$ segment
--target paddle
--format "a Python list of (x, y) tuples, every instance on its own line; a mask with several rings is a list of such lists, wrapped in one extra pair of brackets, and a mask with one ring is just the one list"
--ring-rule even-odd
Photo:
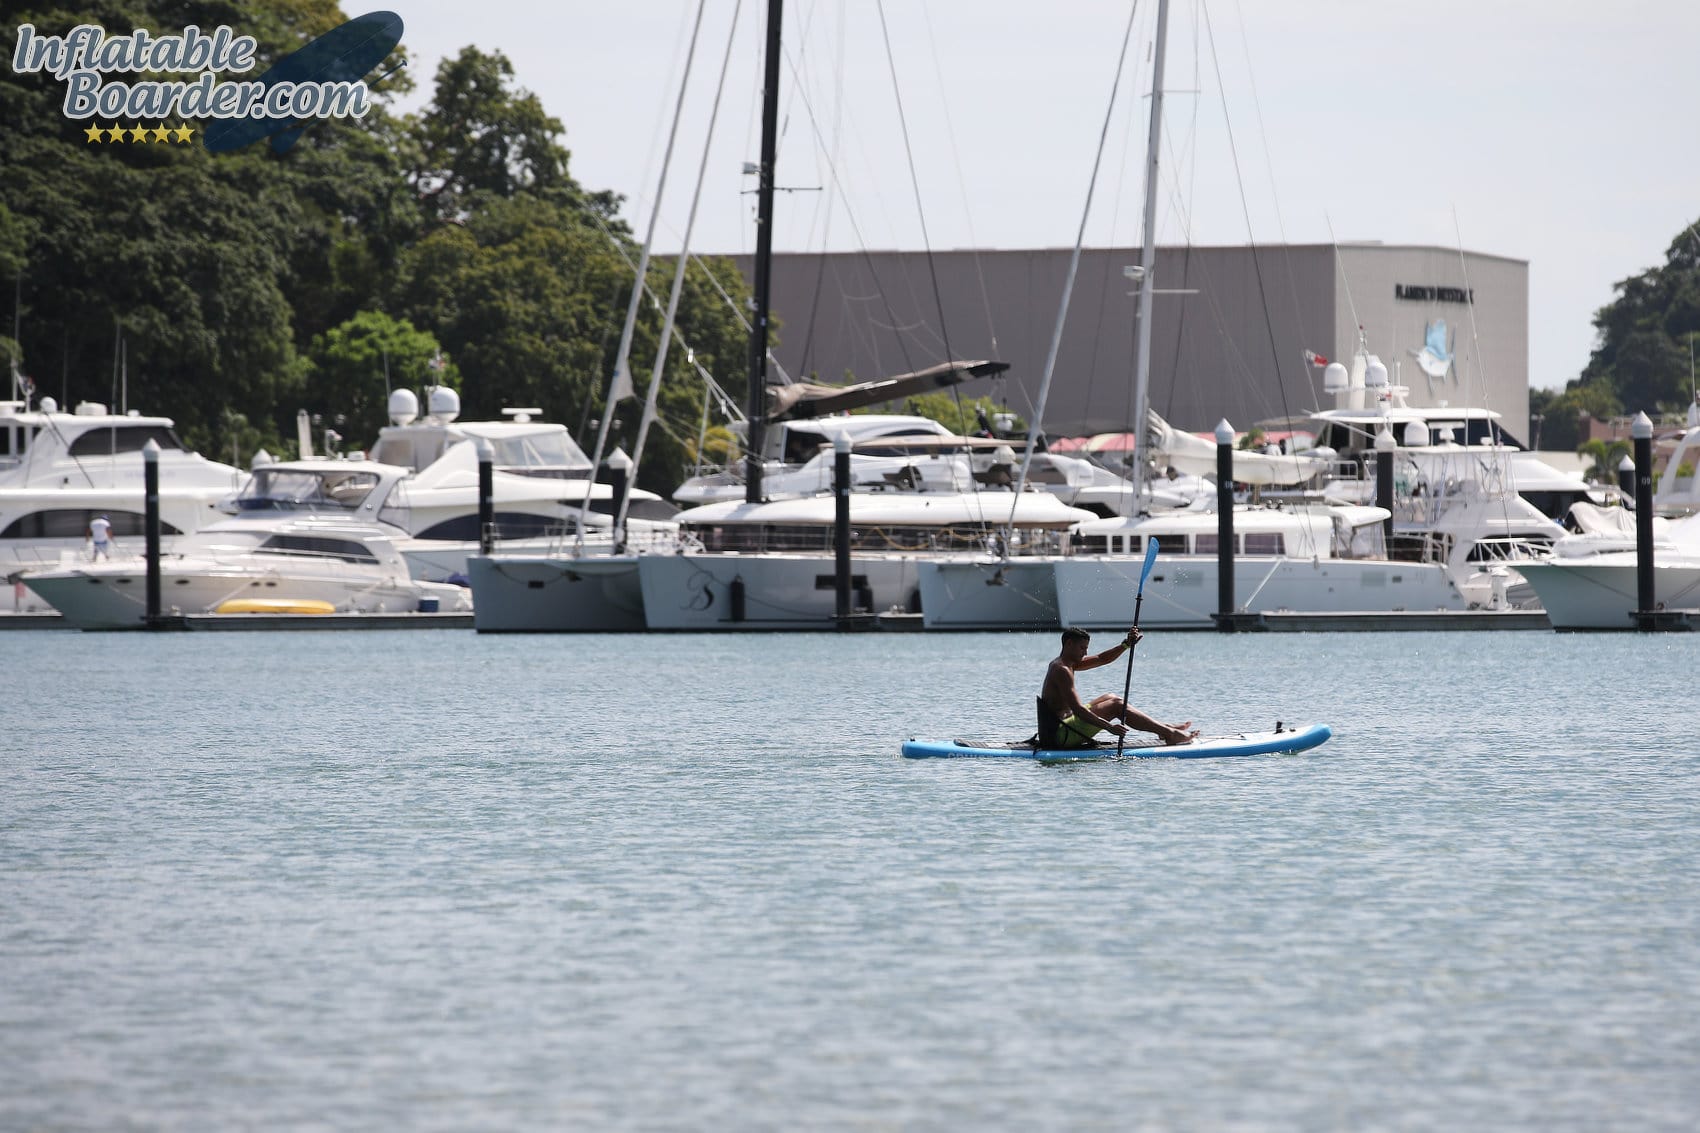
[[(1138, 630), (1143, 597), (1143, 590), (1155, 564), (1158, 553), (1158, 540), (1153, 536), (1147, 536), (1147, 548), (1136, 596), (1136, 603), (1132, 629)], [(1127, 704), (1131, 689), (1131, 674), (1134, 650), (1137, 642), (1130, 642), (1128, 652), (1128, 660), (1123, 699), (1124, 711)], [(1118, 736), (1117, 755), (1121, 755), (1124, 749), (1126, 732), (1124, 722), (1124, 732)]]

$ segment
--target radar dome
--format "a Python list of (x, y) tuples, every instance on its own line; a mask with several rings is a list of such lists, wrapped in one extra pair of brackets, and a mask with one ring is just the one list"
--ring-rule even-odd
[(1388, 372), (1386, 366), (1377, 358), (1372, 356), (1367, 364), (1364, 381), (1367, 388), (1373, 388), (1382, 389), (1388, 387)]
[(396, 425), (406, 425), (417, 419), (419, 406), (416, 395), (410, 389), (397, 389), (390, 394), (388, 401), (388, 414), (392, 423)]
[(461, 406), (458, 392), (448, 387), (438, 386), (431, 389), (428, 396), (428, 411), (431, 417), (438, 419), (445, 423), (452, 422), (458, 417)]
[(1345, 365), (1334, 361), (1326, 367), (1324, 373), (1324, 390), (1331, 393), (1343, 391), (1349, 386), (1349, 375)]
[(1421, 421), (1410, 421), (1403, 430), (1403, 444), (1407, 447), (1426, 447), (1429, 443), (1429, 430)]

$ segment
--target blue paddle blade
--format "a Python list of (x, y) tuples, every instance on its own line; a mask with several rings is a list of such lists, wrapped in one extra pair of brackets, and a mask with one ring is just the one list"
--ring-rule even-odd
[(1139, 585), (1139, 592), (1142, 594), (1145, 585), (1155, 565), (1159, 549), (1158, 542), (1155, 537), (1147, 537), (1147, 548)]

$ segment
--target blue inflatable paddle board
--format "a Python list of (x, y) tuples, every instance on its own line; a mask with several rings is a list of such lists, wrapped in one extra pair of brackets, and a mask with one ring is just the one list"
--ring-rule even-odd
[[(1204, 758), (1299, 752), (1316, 747), (1333, 736), (1330, 726), (1317, 724), (1302, 727), (1210, 737), (1202, 737), (1187, 744), (1165, 745), (1151, 741), (1127, 744), (1120, 752), (1123, 757), (1146, 758)], [(1009, 758), (1056, 762), (1114, 759), (1117, 755), (1116, 743), (1099, 743), (1089, 747), (1070, 749), (1041, 749), (1026, 741), (1012, 743), (926, 740), (910, 739), (902, 747), (902, 755), (909, 758)]]

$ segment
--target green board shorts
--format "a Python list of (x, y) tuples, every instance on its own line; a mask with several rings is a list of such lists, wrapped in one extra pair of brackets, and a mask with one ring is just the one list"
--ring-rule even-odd
[(1060, 749), (1079, 748), (1089, 746), (1101, 730), (1100, 726), (1076, 714), (1072, 713), (1059, 722), (1056, 745)]

